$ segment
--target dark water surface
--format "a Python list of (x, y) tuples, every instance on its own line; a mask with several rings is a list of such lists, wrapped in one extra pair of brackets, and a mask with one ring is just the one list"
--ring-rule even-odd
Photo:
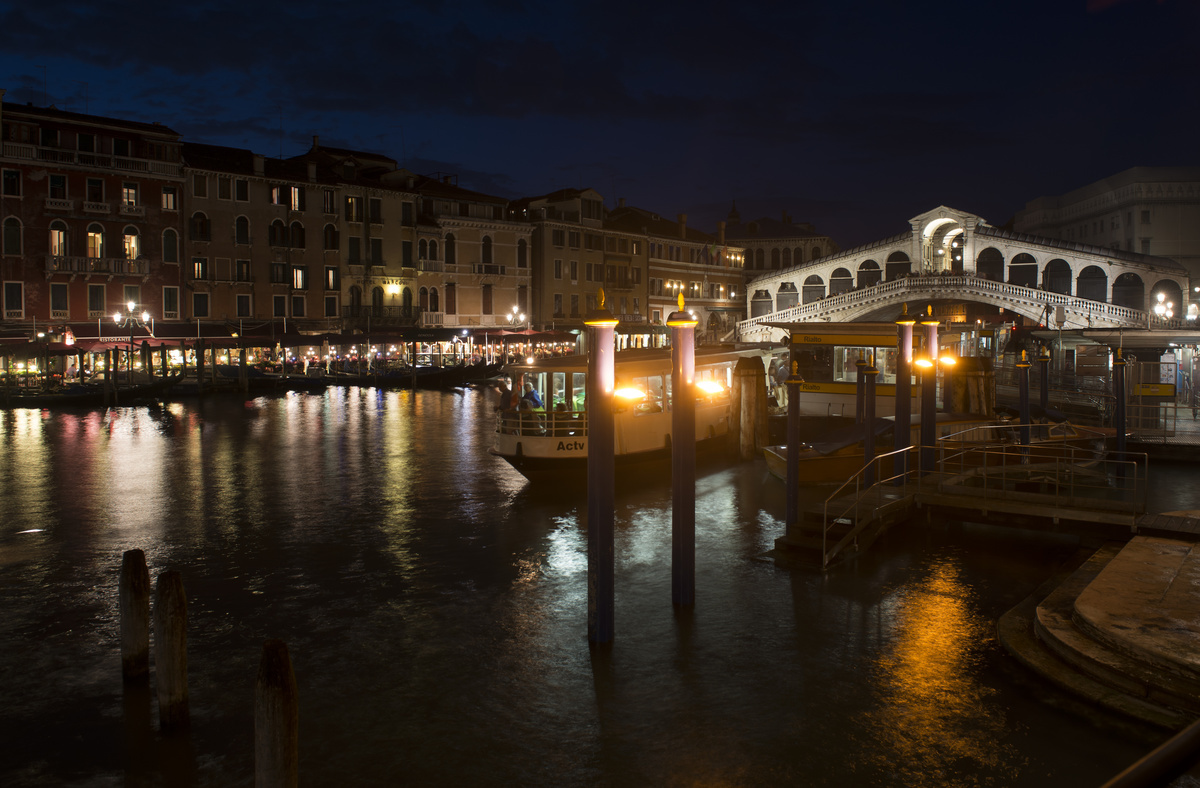
[[(856, 562), (827, 573), (781, 569), (760, 557), (783, 530), (784, 492), (760, 462), (701, 468), (697, 492), (697, 605), (678, 614), (670, 602), (670, 485), (650, 483), (621, 492), (617, 506), (616, 644), (593, 654), (586, 639), (586, 498), (582, 488), (533, 489), (502, 461), (488, 455), (492, 398), (486, 394), (331, 389), (326, 394), (87, 412), (0, 411), (0, 785), (250, 785), (253, 781), (253, 690), (263, 639), (277, 636), (289, 644), (300, 693), (302, 785), (1022, 785), (1099, 785), (1165, 737), (1080, 706), (1021, 669), (996, 642), (993, 624), (1076, 550), (1067, 539), (950, 524), (898, 529)], [(163, 738), (148, 694), (123, 693), (117, 635), (117, 578), (123, 550), (143, 548), (153, 575), (168, 568), (181, 570), (189, 599), (191, 736)], [(1187, 467), (1165, 467), (1152, 477), (1173, 495), (1160, 509), (1198, 508)]]

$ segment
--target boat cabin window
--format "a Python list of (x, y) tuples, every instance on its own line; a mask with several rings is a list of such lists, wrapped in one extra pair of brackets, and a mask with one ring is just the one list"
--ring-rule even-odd
[(635, 415), (644, 415), (652, 413), (660, 413), (669, 409), (669, 395), (666, 381), (663, 375), (634, 377), (630, 382), (631, 387), (643, 392), (644, 398), (634, 406)]
[(550, 393), (547, 403), (553, 410), (580, 411), (585, 410), (586, 377), (585, 373), (555, 372), (550, 374)]
[[(861, 358), (869, 362), (873, 357), (879, 373), (876, 379), (876, 384), (894, 384), (896, 380), (897, 349), (893, 347), (868, 347), (835, 346), (824, 349), (832, 350), (832, 378), (813, 378), (814, 381), (820, 380), (857, 383), (858, 375), (857, 363)], [(803, 367), (800, 374), (804, 376)]]

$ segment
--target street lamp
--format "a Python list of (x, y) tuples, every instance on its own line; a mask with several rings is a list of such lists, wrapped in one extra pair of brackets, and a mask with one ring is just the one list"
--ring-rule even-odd
[(518, 325), (523, 325), (526, 319), (526, 315), (520, 311), (518, 306), (514, 305), (510, 313), (508, 314), (507, 319), (510, 326), (514, 327)]
[[(936, 461), (935, 454), (936, 432), (936, 392), (938, 367), (950, 367), (956, 363), (955, 357), (948, 355), (941, 356), (933, 355), (915, 359), (914, 364), (920, 368), (922, 394), (920, 432), (920, 447), (918, 456), (919, 470), (923, 473), (933, 472)], [(936, 344), (932, 352), (937, 354)]]
[(123, 314), (119, 311), (114, 314), (114, 323), (129, 330), (130, 336), (127, 362), (128, 384), (133, 385), (133, 361), (134, 339), (134, 327), (146, 328), (151, 323), (151, 317), (147, 311), (141, 312), (140, 316), (134, 313), (135, 303), (131, 301), (126, 304), (128, 312)]
[(1153, 312), (1159, 319), (1160, 323), (1172, 319), (1173, 315), (1173, 303), (1166, 300), (1165, 292), (1159, 292), (1156, 297), (1157, 301), (1153, 308)]

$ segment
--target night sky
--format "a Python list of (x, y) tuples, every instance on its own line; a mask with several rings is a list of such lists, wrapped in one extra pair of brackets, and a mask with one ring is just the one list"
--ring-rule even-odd
[(0, 85), (9, 101), (165, 124), (194, 141), (248, 148), (270, 156), (300, 155), (318, 134), (322, 144), (383, 153), (417, 173), (457, 173), (460, 186), (516, 199), (570, 187), (595, 187), (612, 207), (618, 198), (669, 217), (687, 212), (690, 225), (713, 232), (735, 198), (744, 221), (766, 215), (811, 222), (845, 248), (905, 231), (910, 217), (941, 204), (977, 213), (1000, 226), (1033, 197), (1066, 192), (1133, 166), (1196, 166), (1200, 127), (1200, 4), (1195, 0), (1055, 0), (947, 3), (907, 2), (534, 2), (266, 2), (256, 0), (149, 3), (0, 1)]

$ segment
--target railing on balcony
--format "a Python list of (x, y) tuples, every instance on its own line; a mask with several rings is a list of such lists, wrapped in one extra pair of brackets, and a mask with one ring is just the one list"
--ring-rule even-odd
[(417, 261), (417, 270), (421, 272), (435, 272), (440, 273), (445, 271), (445, 267), (442, 261), (421, 259)]
[(68, 211), (73, 210), (74, 205), (74, 201), (69, 199), (51, 198), (46, 198), (46, 210), (63, 210)]
[(398, 324), (414, 324), (421, 316), (421, 309), (416, 306), (398, 306), (348, 305), (342, 307), (342, 317), (348, 320), (363, 322), (369, 321), (377, 325)]
[(108, 214), (110, 209), (109, 203), (105, 202), (84, 201), (83, 206), (84, 212), (91, 213), (99, 213)]
[(134, 216), (141, 217), (145, 215), (145, 206), (135, 205), (126, 203), (122, 203), (119, 208), (119, 214), (127, 216)]
[(2, 145), (5, 157), (96, 168), (104, 168), (132, 172), (140, 172), (171, 177), (182, 177), (182, 165), (177, 162), (168, 162), (116, 156), (25, 144), (6, 142)]
[(46, 255), (46, 273), (132, 275), (146, 276), (149, 271), (149, 262), (145, 257), (132, 260), (121, 258), (95, 258), (72, 256), (62, 256)]

